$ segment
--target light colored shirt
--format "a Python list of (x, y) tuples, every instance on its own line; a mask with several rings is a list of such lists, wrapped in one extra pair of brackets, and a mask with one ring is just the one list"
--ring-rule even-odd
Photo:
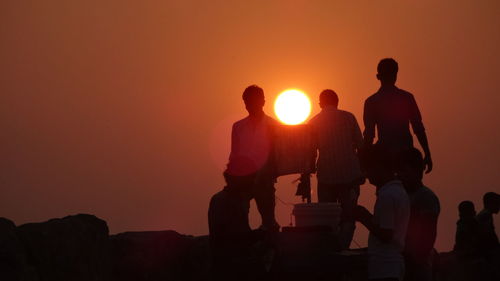
[(252, 174), (257, 172), (264, 167), (267, 163), (271, 153), (272, 143), (272, 127), (277, 124), (277, 121), (270, 117), (264, 114), (261, 118), (255, 118), (247, 117), (234, 123), (232, 127), (231, 144), (231, 150), (227, 167), (227, 173), (234, 176), (243, 176)]
[(404, 260), (402, 253), (405, 245), (405, 241), (410, 212), (410, 204), (408, 196), (401, 182), (396, 179), (387, 183), (377, 191), (377, 198), (375, 204), (373, 222), (381, 228), (385, 229), (389, 229), (393, 231), (393, 237), (391, 241), (386, 243), (382, 242), (379, 238), (370, 233), (368, 243), (368, 252), (369, 256), (368, 273), (370, 279), (383, 278), (397, 278), (402, 279), (404, 274)]
[(355, 117), (352, 113), (338, 109), (332, 106), (328, 106), (323, 108), (321, 112), (312, 118), (308, 123), (311, 127), (312, 132), (314, 136), (314, 141), (316, 148), (319, 152), (319, 156), (317, 162), (317, 177), (319, 182), (327, 184), (349, 184), (362, 177), (357, 151), (362, 145), (363, 141), (361, 132), (357, 121)]

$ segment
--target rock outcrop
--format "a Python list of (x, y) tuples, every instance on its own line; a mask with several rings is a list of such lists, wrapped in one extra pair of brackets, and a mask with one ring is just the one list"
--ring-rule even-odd
[(17, 236), (15, 223), (5, 218), (0, 218), (0, 280), (19, 281), (37, 280), (35, 269), (27, 264), (25, 251), (22, 243)]
[[(109, 236), (106, 222), (94, 216), (81, 214), (52, 220), (46, 222), (25, 224), (17, 227), (8, 219), (0, 218), (0, 281), (143, 281), (201, 281), (210, 280), (210, 260), (209, 241), (207, 236), (195, 237), (180, 234), (173, 231), (127, 232)], [(275, 249), (270, 251), (263, 251), (262, 262), (270, 273), (265, 276), (273, 280), (366, 280), (366, 255), (364, 251), (335, 252), (336, 245), (330, 236), (319, 233), (291, 233), (283, 232), (275, 237)], [(496, 280), (489, 277), (498, 275), (498, 271), (483, 262), (460, 262), (451, 251), (440, 255), (437, 276), (441, 280)], [(246, 280), (258, 280), (249, 275)]]
[(99, 281), (109, 280), (109, 249), (108, 228), (106, 222), (91, 215), (80, 214), (59, 219), (52, 219), (46, 222), (25, 224), (18, 227), (16, 233), (23, 245), (28, 264), (35, 269), (39, 281)]
[(182, 235), (174, 231), (151, 231), (149, 232), (127, 232), (114, 235), (110, 237), (111, 247), (111, 251), (113, 263), (112, 267), (114, 280), (128, 281), (147, 280), (200, 280), (208, 275), (208, 241), (206, 237), (195, 238), (193, 237)]

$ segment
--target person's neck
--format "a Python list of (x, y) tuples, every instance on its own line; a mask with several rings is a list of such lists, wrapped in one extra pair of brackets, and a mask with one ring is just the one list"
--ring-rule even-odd
[(249, 117), (252, 119), (257, 120), (261, 119), (265, 114), (263, 110), (259, 110), (261, 111), (257, 111), (255, 112), (249, 113)]
[(416, 182), (403, 182), (403, 184), (408, 193), (412, 193), (416, 191), (422, 187), (423, 185), (422, 181), (418, 181)]
[(383, 90), (390, 89), (394, 89), (396, 87), (395, 84), (396, 83), (388, 82), (381, 82), (381, 87), (379, 88)]
[(324, 105), (326, 106), (322, 106), (321, 109), (324, 110), (331, 110), (336, 109), (334, 110), (338, 109), (338, 107), (334, 105)]
[(396, 177), (388, 177), (381, 179), (379, 183), (376, 184), (376, 190), (378, 191), (388, 183), (396, 179), (394, 178)]

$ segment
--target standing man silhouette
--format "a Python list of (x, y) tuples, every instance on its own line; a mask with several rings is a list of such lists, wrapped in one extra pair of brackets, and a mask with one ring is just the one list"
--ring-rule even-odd
[(349, 112), (338, 109), (339, 98), (333, 90), (328, 89), (321, 92), (319, 100), (320, 102), (321, 111), (308, 122), (312, 132), (315, 145), (314, 156), (314, 160), (316, 157), (316, 150), (320, 151), (317, 162), (318, 196), (318, 202), (333, 202), (340, 201), (342, 207), (342, 211), (340, 227), (340, 242), (342, 249), (348, 249), (352, 240), (355, 228), (355, 223), (352, 214), (353, 209), (357, 204), (360, 186), (364, 181), (357, 153), (361, 148), (363, 144), (362, 134), (355, 116)]
[[(257, 207), (262, 219), (261, 229), (271, 231), (275, 231), (279, 230), (279, 225), (275, 219), (275, 191), (274, 187), (275, 177), (273, 173), (272, 149), (273, 145), (272, 138), (277, 121), (265, 114), (263, 108), (265, 102), (264, 91), (259, 87), (255, 85), (251, 85), (245, 89), (242, 97), (247, 111), (249, 115), (245, 118), (234, 123), (232, 127), (231, 144), (231, 150), (225, 176), (229, 189), (240, 189), (244, 194), (248, 194), (248, 201), (254, 198), (256, 202)], [(248, 213), (249, 204), (246, 207)]]
[(372, 145), (375, 137), (375, 127), (377, 130), (378, 143), (385, 147), (394, 159), (400, 151), (413, 147), (413, 138), (409, 128), (410, 123), (424, 152), (424, 163), (427, 174), (432, 170), (433, 164), (426, 134), (419, 109), (415, 100), (412, 94), (395, 86), (397, 78), (398, 64), (393, 58), (385, 58), (380, 61), (377, 67), (377, 78), (380, 82), (381, 86), (379, 90), (365, 101), (363, 118), (365, 127), (364, 135), (365, 145)]

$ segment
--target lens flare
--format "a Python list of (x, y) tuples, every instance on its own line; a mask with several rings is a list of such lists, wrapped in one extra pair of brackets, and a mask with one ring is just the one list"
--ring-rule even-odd
[(274, 104), (274, 110), (276, 115), (281, 122), (288, 125), (296, 125), (302, 123), (307, 119), (310, 114), (311, 110), (311, 103), (307, 95), (301, 91), (296, 89), (289, 89), (282, 92), (277, 98)]

